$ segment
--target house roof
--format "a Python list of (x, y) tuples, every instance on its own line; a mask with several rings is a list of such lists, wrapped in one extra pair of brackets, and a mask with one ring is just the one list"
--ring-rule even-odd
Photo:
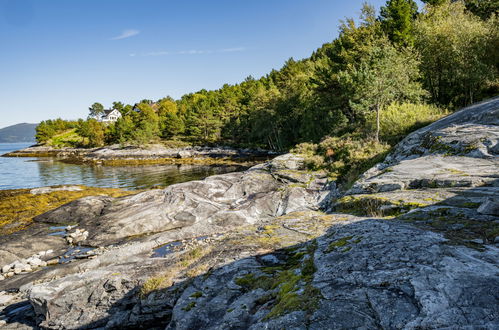
[(114, 111), (116, 110), (114, 109), (110, 109), (108, 110), (104, 110), (104, 112), (103, 116), (107, 116)]

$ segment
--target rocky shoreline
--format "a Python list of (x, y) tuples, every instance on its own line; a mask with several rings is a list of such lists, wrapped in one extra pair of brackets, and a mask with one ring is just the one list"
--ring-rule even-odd
[(348, 191), (340, 191), (325, 173), (306, 170), (302, 157), (291, 154), (282, 155), (242, 172), (224, 174), (122, 197), (88, 196), (37, 216), (27, 229), (3, 237), (0, 246), (0, 265), (9, 275), (0, 282), (0, 324), (7, 329), (242, 329), (329, 329), (333, 328), (442, 329), (495, 329), (499, 327), (499, 239), (499, 97), (462, 110), (413, 133), (403, 140), (385, 160), (363, 174)]
[(144, 148), (131, 146), (125, 147), (117, 145), (108, 146), (100, 148), (92, 148), (88, 149), (80, 148), (56, 148), (48, 146), (36, 145), (27, 148), (15, 151), (2, 155), (2, 157), (52, 157), (65, 162), (74, 163), (86, 163), (113, 166), (130, 165), (163, 164), (198, 164), (202, 165), (254, 163), (268, 160), (278, 155), (278, 153), (261, 149), (239, 149), (227, 147), (203, 147), (199, 146), (179, 148), (167, 148), (161, 145), (150, 145)]

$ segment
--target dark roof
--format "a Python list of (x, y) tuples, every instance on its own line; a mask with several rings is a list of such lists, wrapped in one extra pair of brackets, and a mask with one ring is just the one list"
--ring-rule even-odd
[(110, 109), (108, 110), (104, 110), (104, 114), (101, 116), (108, 116), (112, 111), (113, 113), (114, 109)]

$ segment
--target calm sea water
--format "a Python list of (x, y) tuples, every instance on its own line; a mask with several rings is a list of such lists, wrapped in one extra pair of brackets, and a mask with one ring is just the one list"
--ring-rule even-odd
[[(158, 165), (114, 167), (66, 164), (50, 158), (16, 158), (0, 157), (0, 190), (7, 189), (29, 188), (54, 185), (71, 184), (80, 184), (89, 186), (122, 188), (129, 189), (139, 189), (170, 185), (176, 183), (201, 179), (211, 175), (244, 170), (243, 166), (211, 166), (189, 165)], [(22, 149), (31, 144), (19, 143), (10, 144), (0, 143), (0, 155), (12, 151)]]

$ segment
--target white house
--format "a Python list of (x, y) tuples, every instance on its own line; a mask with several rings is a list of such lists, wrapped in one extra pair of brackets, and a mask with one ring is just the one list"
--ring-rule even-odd
[(115, 122), (122, 116), (120, 112), (117, 110), (104, 110), (104, 113), (99, 119), (100, 122)]

